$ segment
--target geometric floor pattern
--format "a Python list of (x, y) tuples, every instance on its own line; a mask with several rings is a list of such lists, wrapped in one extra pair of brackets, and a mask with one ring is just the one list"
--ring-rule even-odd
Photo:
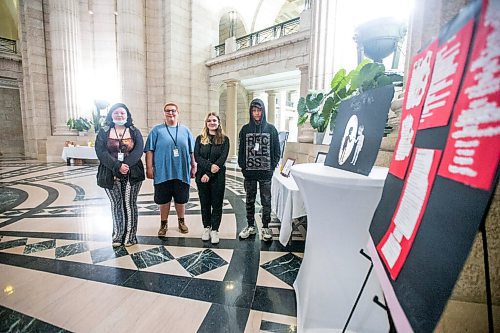
[[(191, 183), (190, 198), (186, 206), (186, 220), (190, 229), (189, 234), (181, 234), (172, 224), (177, 219), (173, 215), (166, 237), (156, 237), (159, 224), (159, 210), (153, 199), (153, 186), (150, 180), (144, 181), (139, 196), (138, 244), (113, 248), (111, 244), (111, 217), (109, 201), (104, 191), (95, 184), (97, 165), (68, 166), (64, 163), (46, 163), (20, 158), (0, 157), (0, 283), (4, 292), (0, 298), (0, 332), (110, 332), (123, 331), (144, 332), (165, 331), (165, 322), (171, 332), (296, 332), (296, 305), (293, 284), (301, 264), (305, 238), (295, 224), (291, 242), (285, 247), (278, 242), (280, 227), (279, 221), (272, 222), (273, 241), (269, 243), (261, 241), (259, 234), (240, 241), (236, 235), (246, 226), (243, 178), (236, 165), (228, 164), (222, 223), (219, 229), (220, 242), (217, 246), (199, 239), (203, 230), (196, 184)], [(257, 228), (261, 229), (259, 195), (256, 207)], [(172, 206), (170, 214), (176, 215)]]

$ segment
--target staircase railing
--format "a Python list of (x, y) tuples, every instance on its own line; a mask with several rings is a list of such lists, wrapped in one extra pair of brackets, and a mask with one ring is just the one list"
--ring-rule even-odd
[(15, 55), (17, 52), (17, 44), (15, 40), (13, 40), (5, 38), (0, 37), (0, 52), (14, 53)]
[[(278, 39), (291, 34), (295, 33), (299, 31), (300, 21), (300, 17), (292, 19), (244, 36), (236, 39), (237, 49), (238, 50), (253, 46), (265, 42), (272, 40)], [(216, 57), (220, 56), (225, 54), (225, 44), (216, 45), (215, 50)]]

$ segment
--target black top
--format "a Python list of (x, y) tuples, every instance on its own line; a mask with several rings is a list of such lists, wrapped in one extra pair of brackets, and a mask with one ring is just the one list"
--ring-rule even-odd
[(108, 148), (108, 142), (110, 127), (106, 126), (106, 127), (101, 128), (96, 138), (95, 147), (96, 154), (100, 162), (97, 175), (97, 182), (100, 187), (109, 188), (113, 187), (114, 179), (115, 177), (120, 178), (125, 177), (119, 171), (122, 163), (128, 164), (130, 168), (128, 175), (130, 183), (133, 184), (145, 180), (143, 162), (142, 164), (141, 158), (143, 154), (143, 140), (141, 132), (133, 126), (129, 127), (131, 138), (134, 143), (133, 149), (124, 156), (124, 161), (120, 162)]
[[(194, 152), (195, 159), (197, 163), (196, 181), (201, 181), (201, 177), (205, 174), (211, 178), (220, 174), (225, 174), (225, 165), (229, 151), (230, 144), (227, 135), (224, 139), (223, 143), (219, 145), (213, 143), (213, 136), (209, 136), (210, 140), (210, 144), (201, 144), (201, 134), (196, 139), (195, 145)], [(211, 165), (216, 164), (220, 169), (218, 173), (214, 174), (210, 173)]]

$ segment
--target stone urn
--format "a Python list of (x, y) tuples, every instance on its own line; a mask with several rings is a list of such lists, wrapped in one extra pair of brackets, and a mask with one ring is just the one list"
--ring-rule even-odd
[(357, 27), (353, 38), (356, 42), (358, 46), (358, 62), (362, 61), (363, 55), (371, 59), (375, 62), (382, 63), (382, 60), (388, 56), (393, 52), (395, 53), (393, 61), (393, 68), (397, 68), (397, 62), (399, 59), (399, 53), (398, 46), (402, 41), (406, 34), (407, 29), (406, 24), (394, 18), (388, 17), (371, 20), (362, 24)]

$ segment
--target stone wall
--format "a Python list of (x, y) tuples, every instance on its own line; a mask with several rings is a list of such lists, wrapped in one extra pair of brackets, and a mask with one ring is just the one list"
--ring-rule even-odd
[(19, 90), (20, 89), (0, 88), (0, 141), (2, 144), (0, 147), (0, 151), (3, 155), (10, 154), (24, 154), (24, 145), (22, 123)]
[(232, 79), (239, 80), (251, 77), (254, 77), (295, 70), (301, 65), (309, 62), (309, 31), (303, 31), (275, 40), (264, 43), (207, 61), (206, 64), (210, 69), (210, 83), (218, 83)]
[(0, 147), (0, 153), (4, 154), (24, 154), (24, 145), (20, 98), (19, 81), (21, 81), (22, 75), (21, 59), (19, 55), (15, 54), (0, 52), (0, 141), (2, 144)]
[(46, 12), (44, 14), (44, 2), (41, 0), (19, 0), (20, 22), (20, 41), (20, 51), (22, 55), (22, 60), (23, 80), (21, 86), (21, 104), (25, 153), (27, 157), (34, 158), (41, 160), (46, 160), (46, 140), (51, 134), (51, 121), (49, 95), (47, 60), (46, 33), (45, 28), (48, 23), (48, 16)]

